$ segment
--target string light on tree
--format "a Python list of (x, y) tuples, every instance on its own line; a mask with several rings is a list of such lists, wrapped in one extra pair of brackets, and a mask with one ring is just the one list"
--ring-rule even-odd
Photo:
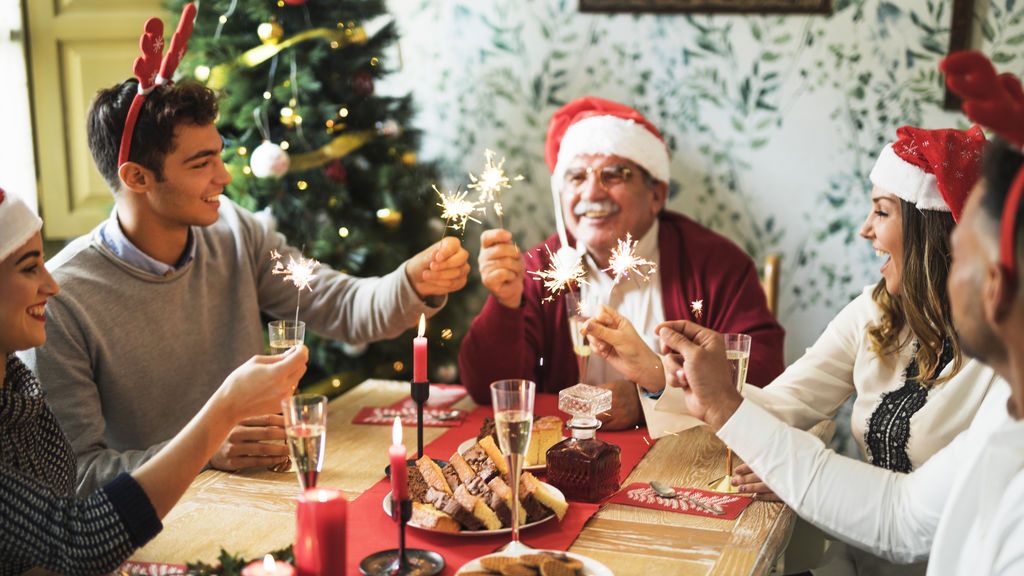
[(257, 28), (257, 35), (263, 44), (277, 44), (283, 38), (284, 30), (282, 26), (275, 21), (261, 23)]

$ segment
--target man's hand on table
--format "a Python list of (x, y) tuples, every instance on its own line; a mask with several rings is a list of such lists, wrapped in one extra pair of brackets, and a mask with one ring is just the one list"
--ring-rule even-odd
[(655, 393), (664, 389), (665, 377), (661, 360), (655, 352), (644, 342), (628, 319), (609, 307), (602, 305), (599, 311), (584, 324), (581, 331), (587, 338), (594, 350), (614, 368), (627, 379), (635, 382), (649, 392)]
[(246, 468), (279, 466), (288, 461), (289, 453), (284, 441), (286, 437), (283, 415), (266, 415), (245, 419), (230, 432), (229, 436), (210, 460), (210, 466), (219, 470), (232, 471)]
[(640, 423), (642, 410), (636, 386), (632, 381), (620, 380), (598, 385), (598, 386), (612, 391), (612, 408), (607, 412), (597, 415), (605, 430), (621, 430), (633, 428)]
[(685, 320), (661, 323), (655, 330), (661, 340), (661, 350), (666, 373), (673, 376), (668, 383), (682, 389), (689, 412), (709, 425), (716, 431), (735, 413), (743, 399), (732, 380), (732, 370), (726, 356), (723, 336), (715, 331)]
[(735, 466), (732, 481), (732, 485), (738, 488), (740, 492), (744, 493), (755, 494), (759, 500), (780, 502), (781, 500), (752, 470), (746, 463)]

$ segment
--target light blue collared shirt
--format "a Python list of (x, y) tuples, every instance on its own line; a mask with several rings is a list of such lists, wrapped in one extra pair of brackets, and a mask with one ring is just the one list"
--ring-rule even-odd
[(151, 257), (142, 251), (131, 242), (124, 233), (115, 211), (102, 227), (99, 232), (103, 244), (112, 251), (115, 255), (128, 264), (144, 271), (160, 276), (166, 276), (183, 267), (194, 259), (196, 250), (193, 231), (189, 228), (187, 244), (178, 262), (172, 266), (159, 261)]

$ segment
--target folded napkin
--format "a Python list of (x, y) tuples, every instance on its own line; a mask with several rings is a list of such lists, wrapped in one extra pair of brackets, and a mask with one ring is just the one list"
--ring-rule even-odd
[(183, 575), (187, 573), (187, 566), (183, 564), (153, 563), (144, 562), (128, 561), (116, 570), (114, 574), (119, 574), (155, 576)]
[[(659, 495), (647, 483), (634, 483), (622, 489), (608, 501), (611, 503), (677, 512), (720, 519), (735, 519), (753, 500), (745, 494), (724, 494), (692, 488), (674, 487), (679, 496), (675, 498), (666, 498)], [(710, 510), (721, 511), (720, 515)]]

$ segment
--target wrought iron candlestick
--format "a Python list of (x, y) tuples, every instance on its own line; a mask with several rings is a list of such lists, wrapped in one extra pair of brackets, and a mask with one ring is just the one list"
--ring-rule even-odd
[(396, 518), (399, 529), (399, 548), (377, 552), (363, 559), (360, 564), (360, 572), (365, 576), (433, 576), (444, 570), (445, 560), (436, 552), (420, 549), (407, 549), (405, 541), (405, 530), (412, 513), (412, 500), (403, 500), (399, 502), (392, 501), (392, 515)]
[(424, 406), (429, 397), (430, 387), (429, 382), (411, 382), (411, 397), (416, 402), (417, 408), (417, 458), (423, 458), (423, 414)]

